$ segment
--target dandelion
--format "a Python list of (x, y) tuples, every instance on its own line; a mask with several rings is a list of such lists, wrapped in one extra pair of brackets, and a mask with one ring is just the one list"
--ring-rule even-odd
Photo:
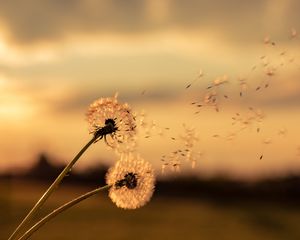
[(132, 112), (131, 109), (127, 103), (123, 104), (117, 102), (117, 93), (115, 96), (110, 98), (101, 98), (95, 101), (90, 105), (86, 114), (89, 127), (89, 131), (99, 140), (103, 138), (108, 145), (113, 148), (117, 148), (119, 144), (130, 141), (135, 136), (136, 130), (136, 124), (135, 117)]
[(140, 157), (133, 154), (123, 154), (120, 159), (108, 172), (106, 176), (106, 181), (108, 185), (112, 185), (109, 191), (109, 196), (111, 199), (118, 207), (126, 209), (135, 209), (143, 206), (149, 201), (152, 196), (154, 189), (155, 178), (154, 175), (154, 171), (151, 165)]

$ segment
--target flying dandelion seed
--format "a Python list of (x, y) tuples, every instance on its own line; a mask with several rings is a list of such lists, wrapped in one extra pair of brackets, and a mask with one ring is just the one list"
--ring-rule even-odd
[(264, 44), (266, 45), (270, 44), (271, 41), (269, 36), (266, 36), (263, 41)]
[(300, 157), (300, 145), (299, 145), (296, 150), (297, 152), (297, 156)]
[(203, 77), (203, 73), (202, 69), (201, 69), (198, 74), (196, 78), (184, 88), (187, 89), (191, 87), (192, 85), (193, 84), (202, 77)]
[(278, 131), (278, 135), (281, 136), (286, 136), (287, 132), (287, 129), (285, 128), (280, 128)]
[(117, 148), (120, 144), (125, 143), (133, 139), (136, 133), (136, 119), (129, 106), (126, 102), (125, 104), (118, 103), (117, 98), (117, 93), (115, 96), (110, 98), (101, 98), (95, 101), (90, 105), (86, 114), (89, 127), (89, 132), (93, 134), (97, 137), (97, 140), (104, 139), (107, 145), (113, 148)]
[(271, 138), (265, 138), (264, 140), (263, 138), (262, 144), (263, 142), (263, 147), (262, 154), (261, 154), (259, 159), (262, 160), (263, 156), (264, 157), (266, 149), (266, 147), (272, 143), (272, 142)]
[(171, 152), (171, 153), (166, 156), (165, 155), (161, 158), (162, 164), (162, 173), (166, 173), (166, 169), (168, 166), (168, 169), (174, 172), (180, 172), (183, 162), (187, 162), (191, 164), (192, 168), (194, 168), (195, 167), (200, 156), (202, 156), (202, 151), (198, 152), (194, 151), (195, 144), (198, 140), (198, 137), (194, 128), (188, 127), (187, 125), (183, 124), (184, 129), (184, 133), (179, 137), (178, 141), (183, 142), (184, 149), (181, 148)]
[(254, 126), (256, 127), (256, 131), (257, 133), (260, 132), (261, 128), (260, 126), (265, 116), (263, 112), (259, 109), (255, 110), (254, 108), (250, 107), (247, 109), (250, 111), (246, 113), (248, 114), (241, 114), (237, 112), (231, 119), (233, 120), (232, 125), (237, 125), (235, 126), (239, 128), (235, 131), (234, 131), (236, 135), (246, 129), (252, 129), (253, 125)]
[(125, 209), (134, 209), (139, 208), (143, 206), (148, 202), (149, 202), (153, 194), (154, 189), (155, 181), (154, 171), (150, 163), (147, 162), (140, 157), (132, 154), (123, 154), (120, 160), (116, 162), (115, 166), (110, 168), (106, 176), (106, 180), (107, 184), (112, 185), (109, 191), (109, 196), (114, 203), (119, 207)]
[(188, 84), (186, 87), (187, 90), (191, 85), (192, 84)]
[(280, 51), (280, 56), (282, 56), (286, 55), (286, 51), (282, 51), (281, 53)]
[(294, 28), (293, 27), (290, 31), (290, 38), (293, 39), (297, 37), (298, 35), (297, 30)]
[(274, 76), (275, 72), (276, 69), (273, 67), (271, 69), (271, 67), (267, 69), (266, 74), (266, 75), (270, 77)]

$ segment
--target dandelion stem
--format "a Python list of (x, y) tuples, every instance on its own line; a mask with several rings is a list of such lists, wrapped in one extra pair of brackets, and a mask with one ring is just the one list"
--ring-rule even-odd
[(56, 209), (43, 218), (34, 225), (22, 236), (17, 240), (25, 240), (27, 239), (35, 232), (45, 224), (53, 218), (59, 214), (70, 208), (80, 202), (94, 195), (103, 190), (107, 189), (112, 186), (110, 185), (105, 185), (105, 186), (97, 188), (78, 197), (66, 203), (60, 207)]
[(58, 187), (60, 183), (67, 174), (69, 173), (73, 166), (82, 155), (89, 147), (89, 146), (97, 140), (97, 136), (94, 136), (78, 153), (68, 164), (59, 175), (56, 179), (51, 185), (37, 202), (27, 215), (15, 230), (9, 238), (8, 240), (12, 240), (20, 231), (25, 225), (35, 214), (42, 206), (52, 193)]

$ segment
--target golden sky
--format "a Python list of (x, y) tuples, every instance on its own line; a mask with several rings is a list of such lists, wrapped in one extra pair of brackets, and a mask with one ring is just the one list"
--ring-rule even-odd
[[(183, 123), (196, 129), (199, 138), (194, 151), (202, 151), (195, 171), (204, 176), (224, 174), (240, 178), (254, 178), (298, 172), (300, 168), (299, 146), (300, 94), (300, 38), (299, 0), (241, 1), (156, 0), (102, 1), (90, 0), (66, 1), (39, 0), (19, 1), (0, 1), (0, 147), (0, 167), (2, 171), (27, 167), (34, 161), (38, 153), (45, 152), (59, 162), (69, 160), (89, 138), (84, 115), (88, 104), (96, 98), (110, 96), (119, 91), (120, 101), (127, 101), (137, 113), (144, 109), (150, 120), (154, 120), (161, 127), (170, 127), (163, 138), (154, 136), (146, 140), (141, 132), (140, 153), (160, 168), (162, 155), (167, 155), (183, 144), (170, 139), (184, 133)], [(250, 106), (266, 115), (258, 127), (254, 120), (248, 128), (238, 133), (232, 141), (227, 136), (238, 131), (240, 126), (232, 125), (232, 119), (237, 113), (246, 118), (251, 116)], [(84, 168), (100, 159), (109, 162), (117, 157), (99, 142), (87, 154), (79, 165)], [(211, 107), (196, 108), (190, 102), (201, 101), (210, 89), (206, 89), (218, 78), (226, 79), (227, 83), (213, 88), (218, 97), (219, 113)], [(198, 77), (203, 70), (203, 77)], [(184, 89), (191, 82), (191, 87)], [(243, 96), (239, 96), (242, 88)]]

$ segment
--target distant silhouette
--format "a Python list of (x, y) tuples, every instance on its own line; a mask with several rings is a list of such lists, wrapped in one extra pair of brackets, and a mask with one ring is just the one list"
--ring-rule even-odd
[(31, 179), (42, 180), (53, 181), (63, 169), (65, 167), (61, 166), (56, 166), (51, 163), (48, 159), (47, 155), (45, 153), (41, 153), (38, 157), (38, 160), (34, 166), (25, 173), (24, 173), (23, 177), (29, 178)]
[[(238, 204), (249, 201), (275, 203), (291, 203), (300, 207), (300, 176), (291, 175), (279, 178), (275, 178), (252, 183), (235, 180), (231, 180), (225, 177), (217, 177), (210, 179), (203, 179), (193, 176), (179, 174), (178, 176), (167, 178), (163, 180), (158, 180), (156, 187), (156, 193), (153, 197), (170, 197), (185, 198), (206, 199), (217, 204)], [(23, 174), (17, 175), (4, 174), (0, 175), (0, 179), (16, 179), (42, 181), (46, 182), (50, 184), (59, 174), (63, 170), (64, 166), (53, 165), (45, 153), (41, 153), (38, 157), (38, 160), (34, 166)], [(91, 188), (104, 185), (105, 183), (105, 177), (108, 167), (100, 164), (80, 172), (72, 171), (68, 177), (63, 180), (65, 184), (87, 185)]]

